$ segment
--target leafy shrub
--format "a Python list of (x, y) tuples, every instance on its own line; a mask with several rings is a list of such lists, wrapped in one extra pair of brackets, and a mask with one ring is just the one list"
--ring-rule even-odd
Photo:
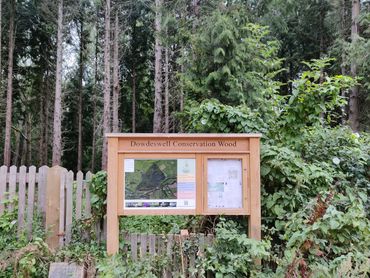
[[(357, 261), (351, 267), (357, 268), (356, 264), (362, 264), (370, 259), (370, 221), (366, 218), (363, 203), (366, 197), (356, 192), (355, 190), (347, 189), (346, 193), (330, 192), (309, 202), (306, 208), (290, 215), (290, 219), (285, 226), (285, 232), (282, 237), (286, 243), (286, 247), (283, 258), (277, 273), (289, 273), (292, 277), (298, 273), (303, 277), (307, 277), (313, 273), (324, 268), (326, 272), (332, 275), (341, 271), (341, 263), (345, 259), (362, 258)], [(363, 264), (360, 270), (370, 274), (370, 266), (365, 267)]]
[(259, 272), (258, 266), (255, 262), (262, 259), (268, 259), (270, 255), (269, 251), (270, 247), (270, 243), (264, 240), (260, 241), (248, 238), (245, 232), (240, 231), (237, 224), (232, 221), (227, 221), (223, 220), (217, 225), (216, 232), (216, 237), (212, 246), (207, 248), (204, 259), (201, 264), (201, 269), (215, 273), (216, 277), (244, 277)]

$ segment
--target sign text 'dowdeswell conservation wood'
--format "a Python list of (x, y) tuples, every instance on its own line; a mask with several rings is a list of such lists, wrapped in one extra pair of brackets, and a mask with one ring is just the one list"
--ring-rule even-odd
[(108, 185), (107, 220), (107, 250), (110, 255), (118, 252), (119, 240), (119, 216), (130, 215), (244, 215), (248, 216), (249, 227), (248, 232), (250, 238), (261, 239), (260, 177), (260, 134), (108, 134)]

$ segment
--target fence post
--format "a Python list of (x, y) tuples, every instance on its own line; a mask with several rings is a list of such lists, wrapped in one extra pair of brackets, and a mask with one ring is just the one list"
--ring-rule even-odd
[(60, 185), (62, 180), (62, 176), (65, 172), (65, 169), (59, 166), (55, 166), (50, 168), (47, 175), (46, 192), (46, 213), (45, 217), (46, 219), (46, 223), (45, 227), (47, 232), (46, 242), (51, 249), (56, 249), (59, 245), (59, 229), (60, 203), (63, 200), (60, 200)]

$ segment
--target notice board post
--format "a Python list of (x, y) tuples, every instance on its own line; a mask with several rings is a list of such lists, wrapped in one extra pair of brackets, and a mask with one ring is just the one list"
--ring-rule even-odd
[(248, 219), (248, 234), (250, 238), (261, 239), (260, 167), (260, 134), (107, 134), (108, 140), (108, 170), (107, 223), (107, 252), (111, 255), (118, 252), (119, 244), (119, 216), (130, 215), (246, 215)]

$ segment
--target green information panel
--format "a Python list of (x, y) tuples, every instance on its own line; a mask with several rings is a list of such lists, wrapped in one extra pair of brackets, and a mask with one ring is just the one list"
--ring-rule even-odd
[(195, 159), (124, 159), (124, 168), (125, 190), (124, 209), (157, 209), (195, 209), (196, 176), (195, 169)]

